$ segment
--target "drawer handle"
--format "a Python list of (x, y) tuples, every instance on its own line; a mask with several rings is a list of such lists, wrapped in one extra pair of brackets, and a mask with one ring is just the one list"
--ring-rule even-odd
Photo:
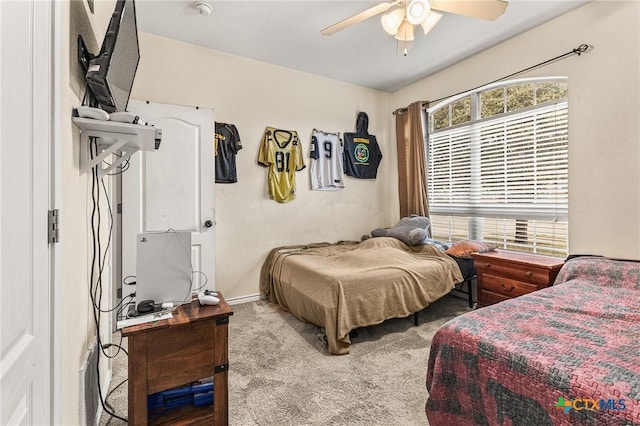
[(487, 268), (488, 268), (492, 265), (490, 263), (486, 263), (485, 266)]
[(502, 281), (500, 284), (503, 289), (508, 292), (509, 292), (515, 289), (515, 287), (514, 285), (510, 285), (512, 286), (508, 288), (507, 287)]
[(526, 273), (527, 277), (531, 277), (532, 275), (532, 271), (527, 271)]

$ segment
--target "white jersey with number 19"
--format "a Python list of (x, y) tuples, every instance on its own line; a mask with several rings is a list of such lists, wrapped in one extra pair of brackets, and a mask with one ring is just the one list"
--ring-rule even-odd
[(343, 175), (343, 144), (338, 133), (328, 133), (314, 129), (312, 133), (311, 147), (310, 149), (311, 165), (310, 169), (311, 187), (314, 190), (323, 190), (328, 191), (337, 190), (345, 188), (345, 183)]

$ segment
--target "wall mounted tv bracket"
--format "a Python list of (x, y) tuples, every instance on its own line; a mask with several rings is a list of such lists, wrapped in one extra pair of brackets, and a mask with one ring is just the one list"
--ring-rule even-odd
[[(87, 47), (82, 35), (78, 35), (77, 40), (77, 59), (81, 66), (82, 70), (83, 78), (87, 79), (86, 78), (86, 74), (88, 70), (91, 60), (95, 58), (95, 55), (90, 52)], [(87, 84), (86, 89), (85, 100), (83, 101), (83, 105), (87, 100), (86, 104), (89, 106), (96, 105), (96, 99), (91, 89)]]
[(89, 65), (90, 61), (95, 58), (95, 55), (91, 54), (88, 49), (81, 35), (78, 35), (77, 42), (77, 46), (78, 60), (82, 67), (84, 75), (86, 75)]

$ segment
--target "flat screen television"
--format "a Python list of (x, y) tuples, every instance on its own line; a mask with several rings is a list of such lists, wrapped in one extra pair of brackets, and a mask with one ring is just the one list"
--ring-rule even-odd
[(86, 75), (87, 84), (99, 107), (108, 113), (126, 111), (134, 79), (140, 59), (135, 4), (133, 0), (117, 0), (116, 6), (109, 23), (99, 54), (90, 60)]

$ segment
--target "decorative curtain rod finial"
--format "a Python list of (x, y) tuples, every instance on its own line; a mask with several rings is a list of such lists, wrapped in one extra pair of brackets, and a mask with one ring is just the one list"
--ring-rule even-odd
[(581, 44), (581, 45), (574, 49), (573, 48), (573, 53), (580, 55), (583, 53), (589, 53), (593, 50), (593, 46), (591, 45), (585, 44)]

